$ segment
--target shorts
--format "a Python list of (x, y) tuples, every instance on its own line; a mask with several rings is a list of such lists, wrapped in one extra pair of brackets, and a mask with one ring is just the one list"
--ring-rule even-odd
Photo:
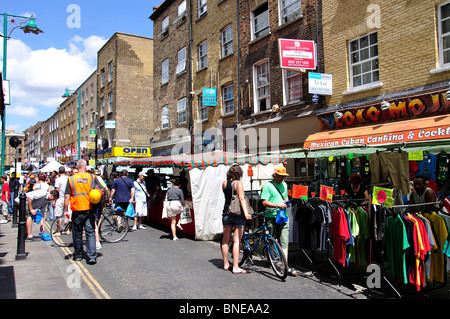
[(239, 217), (226, 214), (224, 214), (222, 218), (222, 222), (224, 227), (233, 227), (240, 228), (244, 227), (246, 223), (246, 219), (244, 218)]
[(266, 223), (267, 229), (268, 229), (271, 236), (278, 240), (280, 244), (283, 249), (288, 249), (289, 243), (289, 222), (284, 224), (277, 224), (276, 222), (276, 218), (268, 218), (266, 219)]
[(147, 203), (144, 201), (136, 201), (135, 206), (136, 217), (146, 217), (147, 215)]
[(181, 213), (183, 208), (181, 202), (177, 200), (172, 200), (174, 201), (169, 201), (167, 208), (167, 213), (169, 217), (172, 217), (177, 215)]

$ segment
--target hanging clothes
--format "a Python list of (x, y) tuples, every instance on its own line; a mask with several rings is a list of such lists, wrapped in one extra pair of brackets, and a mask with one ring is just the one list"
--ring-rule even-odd
[(394, 151), (392, 152), (383, 152), (371, 154), (369, 156), (371, 179), (371, 184), (374, 185), (385, 183), (389, 183), (394, 188), (399, 188), (402, 192), (402, 194), (409, 194), (409, 172), (408, 153), (404, 151), (400, 152)]
[(342, 207), (338, 207), (333, 210), (332, 216), (332, 220), (330, 229), (330, 233), (332, 236), (333, 242), (334, 260), (341, 264), (344, 268), (346, 265), (346, 243), (351, 237), (348, 226), (348, 222)]
[(443, 250), (446, 240), (448, 236), (448, 232), (446, 224), (444, 219), (436, 214), (436, 212), (428, 213), (423, 212), (422, 215), (430, 221), (433, 228), (436, 239), (437, 247), (438, 249), (434, 250), (431, 255), (430, 262), (431, 262), (430, 275), (427, 282), (432, 282), (436, 281), (441, 283), (445, 283), (446, 267), (446, 259), (444, 255)]
[(389, 273), (395, 278), (406, 284), (408, 283), (406, 267), (406, 251), (410, 246), (405, 226), (399, 214), (395, 214), (387, 218), (386, 221), (384, 240), (386, 248), (386, 254), (387, 256)]

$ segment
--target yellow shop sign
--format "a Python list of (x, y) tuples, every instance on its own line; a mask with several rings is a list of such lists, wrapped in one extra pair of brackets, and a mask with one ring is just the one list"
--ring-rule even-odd
[(151, 156), (151, 151), (149, 147), (112, 147), (105, 150), (100, 150), (98, 151), (98, 155), (103, 155), (108, 158), (111, 157), (149, 157)]

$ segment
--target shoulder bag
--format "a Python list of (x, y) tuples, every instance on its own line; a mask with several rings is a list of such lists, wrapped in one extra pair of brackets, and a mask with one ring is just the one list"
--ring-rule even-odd
[[(244, 218), (245, 218), (244, 212), (241, 206), (240, 200), (238, 194), (235, 194), (234, 190), (233, 183), (231, 183), (232, 193), (231, 201), (228, 210), (228, 215)], [(254, 213), (253, 209), (249, 202), (249, 200), (245, 195), (245, 201), (247, 206), (247, 210), (250, 215), (253, 215)]]

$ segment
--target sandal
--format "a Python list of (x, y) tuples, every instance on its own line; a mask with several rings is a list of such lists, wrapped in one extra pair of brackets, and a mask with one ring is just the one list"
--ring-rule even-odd
[(288, 275), (292, 276), (296, 276), (297, 275), (297, 271), (296, 270), (292, 268), (288, 268)]
[(237, 272), (233, 271), (231, 272), (234, 274), (243, 274), (250, 273), (248, 271), (244, 269), (240, 269), (240, 271), (235, 271)]

